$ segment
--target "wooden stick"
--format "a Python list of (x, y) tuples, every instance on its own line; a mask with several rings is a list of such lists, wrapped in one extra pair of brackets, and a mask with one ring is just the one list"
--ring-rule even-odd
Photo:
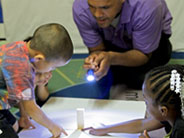
[(80, 128), (80, 130), (84, 128), (84, 108), (77, 108), (77, 126), (79, 130)]

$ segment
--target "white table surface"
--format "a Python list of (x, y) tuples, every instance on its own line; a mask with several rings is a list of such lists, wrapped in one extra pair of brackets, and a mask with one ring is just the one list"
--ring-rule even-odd
[[(121, 122), (144, 117), (146, 108), (144, 102), (142, 101), (134, 101), (112, 100), (101, 100), (91, 99), (73, 98), (51, 97), (42, 108), (42, 109), (47, 115), (49, 117), (54, 121), (61, 125), (66, 131), (69, 135), (67, 136), (62, 136), (60, 137), (67, 138), (95, 138), (100, 137), (98, 136), (93, 136), (89, 134), (87, 133), (89, 132), (82, 132), (79, 130), (77, 130), (77, 122), (76, 109), (79, 108), (83, 108), (85, 109), (84, 118), (84, 127), (88, 127), (91, 126), (95, 127), (99, 127), (103, 125), (107, 125)], [(52, 134), (45, 128), (34, 121), (32, 121), (33, 123), (36, 127), (36, 129), (30, 130), (23, 130), (19, 133), (19, 137), (22, 138), (51, 138)], [(109, 136), (100, 136), (102, 138), (134, 138), (138, 137), (139, 134), (126, 134), (120, 133), (118, 134), (109, 134)]]

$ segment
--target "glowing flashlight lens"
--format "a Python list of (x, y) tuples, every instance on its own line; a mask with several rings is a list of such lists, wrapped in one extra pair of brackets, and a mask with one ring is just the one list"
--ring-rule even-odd
[(88, 82), (89, 81), (93, 81), (94, 80), (94, 76), (90, 75), (88, 76), (87, 77)]
[(94, 71), (91, 69), (87, 71), (87, 77), (86, 77), (88, 81), (91, 81), (95, 80)]

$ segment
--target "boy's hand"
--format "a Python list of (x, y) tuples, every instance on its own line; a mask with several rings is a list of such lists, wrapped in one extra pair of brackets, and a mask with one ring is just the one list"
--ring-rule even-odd
[(60, 137), (60, 136), (62, 133), (67, 136), (68, 135), (64, 129), (56, 124), (54, 124), (54, 125), (51, 130), (50, 130), (53, 135), (53, 137), (51, 138), (56, 138)]
[(62, 133), (66, 135), (67, 135), (67, 134), (64, 129), (55, 123), (46, 116), (46, 115), (41, 109), (35, 102), (34, 100), (26, 100), (28, 101), (23, 101), (23, 106), (27, 114), (35, 121), (41, 125), (47, 128), (48, 128), (48, 129), (52, 134), (54, 138), (55, 138), (59, 137)]
[(144, 130), (144, 131), (143, 135), (139, 136), (139, 138), (150, 138), (147, 132), (147, 130)]
[(38, 86), (45, 86), (51, 78), (52, 76), (52, 72), (50, 71), (51, 72), (40, 73), (36, 73), (35, 80), (35, 84)]
[(35, 127), (31, 122), (28, 116), (21, 116), (19, 120), (18, 119), (19, 126), (23, 128), (24, 129), (31, 129), (29, 128), (34, 129), (35, 129)]

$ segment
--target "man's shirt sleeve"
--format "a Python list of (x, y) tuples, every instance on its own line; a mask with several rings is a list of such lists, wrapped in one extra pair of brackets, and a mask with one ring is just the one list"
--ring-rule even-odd
[(102, 42), (102, 38), (101, 37), (95, 28), (97, 25), (96, 26), (93, 22), (94, 18), (90, 13), (90, 11), (85, 11), (85, 10), (81, 8), (80, 10), (77, 2), (76, 5), (74, 1), (73, 10), (73, 15), (74, 21), (76, 24), (80, 34), (83, 40), (84, 44), (88, 47), (93, 47), (98, 45)]
[(162, 26), (164, 10), (163, 11), (162, 7), (159, 6), (156, 8), (151, 12), (150, 11), (148, 15), (146, 12), (146, 9), (140, 9), (140, 12), (137, 12), (138, 15), (141, 11), (142, 15), (144, 12), (144, 16), (140, 17), (138, 17), (140, 16), (135, 14), (134, 16), (137, 16), (137, 18), (135, 17), (133, 24), (133, 43), (134, 49), (141, 50), (139, 51), (144, 51), (145, 54), (150, 53), (154, 51), (154, 50), (158, 48), (162, 32), (162, 30), (163, 26)]

